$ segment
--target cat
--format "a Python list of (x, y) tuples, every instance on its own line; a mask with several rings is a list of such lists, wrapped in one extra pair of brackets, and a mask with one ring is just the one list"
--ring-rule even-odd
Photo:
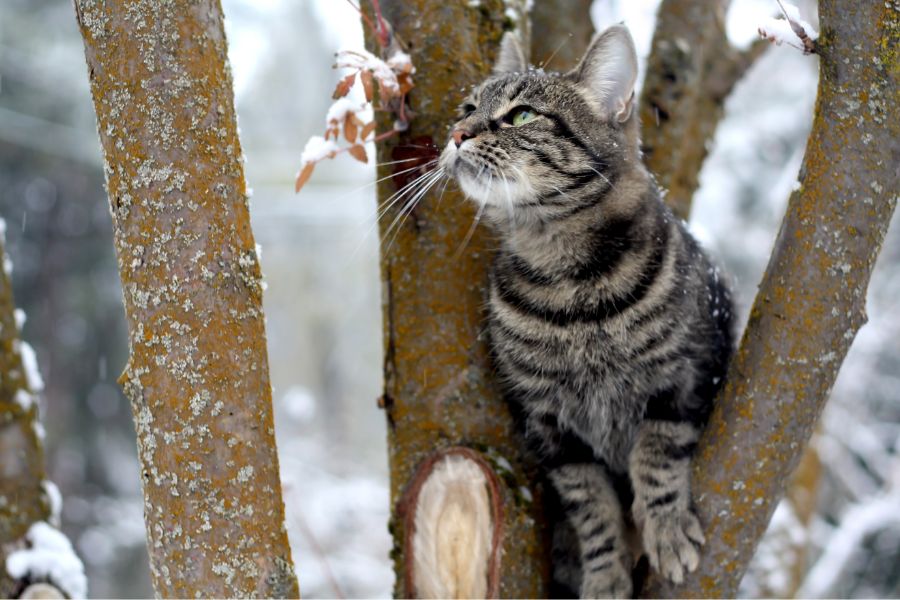
[(632, 556), (626, 540), (626, 519), (631, 515), (640, 528), (643, 548), (651, 566), (676, 584), (697, 567), (704, 534), (692, 505), (689, 462), (724, 376), (733, 346), (731, 297), (718, 271), (685, 227), (664, 204), (655, 181), (642, 163), (634, 93), (638, 61), (629, 31), (617, 24), (594, 38), (577, 68), (565, 75), (528, 67), (515, 35), (505, 34), (493, 74), (467, 97), (439, 162), (468, 198), (478, 203), (499, 237), (499, 248), (491, 268), (487, 325), (493, 359), (506, 397), (556, 496), (563, 515), (554, 532), (554, 588), (587, 597), (629, 597), (632, 592)]

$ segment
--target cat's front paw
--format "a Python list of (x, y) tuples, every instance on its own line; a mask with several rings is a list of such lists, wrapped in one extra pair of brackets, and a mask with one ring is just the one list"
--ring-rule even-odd
[(643, 544), (651, 566), (657, 571), (675, 584), (680, 584), (686, 574), (695, 571), (699, 564), (699, 551), (705, 540), (699, 520), (690, 508), (676, 513), (647, 518), (643, 524)]
[(632, 592), (632, 582), (631, 573), (619, 560), (613, 559), (611, 564), (599, 565), (600, 569), (587, 570), (583, 575), (580, 593), (580, 598), (587, 599), (613, 598), (618, 599), (631, 598)]

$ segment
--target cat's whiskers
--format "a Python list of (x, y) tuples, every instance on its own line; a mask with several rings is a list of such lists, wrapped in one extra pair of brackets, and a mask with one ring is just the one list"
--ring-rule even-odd
[[(386, 254), (389, 251), (398, 236), (403, 224), (408, 216), (412, 213), (418, 203), (425, 195), (440, 179), (444, 174), (444, 167), (439, 167), (428, 174), (425, 181), (411, 197), (409, 201), (403, 206), (385, 233), (384, 239), (390, 238), (385, 250)], [(391, 238), (392, 231), (395, 232)]]
[[(399, 189), (393, 194), (383, 203), (381, 208), (376, 213), (376, 222), (380, 220), (392, 206), (401, 199), (404, 194), (417, 184), (422, 182), (427, 176), (434, 172), (435, 169), (429, 169), (415, 178)], [(432, 166), (436, 164), (438, 160), (434, 160), (408, 170), (414, 170), (417, 168), (424, 168)], [(397, 173), (399, 175), (408, 171), (405, 170)]]
[(472, 238), (482, 217), (486, 206), (486, 202), (479, 202), (479, 206), (473, 221), (466, 234), (463, 240), (452, 257), (454, 261), (459, 260), (464, 250)]
[[(366, 183), (343, 194), (336, 199), (338, 201), (348, 198), (366, 189), (393, 177), (399, 175), (427, 166), (437, 161), (435, 160), (420, 165), (416, 165), (375, 180)], [(412, 158), (382, 163), (378, 163), (374, 166), (379, 167), (420, 160), (420, 158)]]
[[(412, 192), (413, 188), (422, 183), (435, 170), (431, 169), (413, 179), (395, 192), (383, 202), (381, 208), (376, 210), (375, 218), (362, 238), (353, 253), (354, 257), (378, 225), (380, 221), (392, 206), (399, 202), (407, 192)], [(379, 183), (393, 177), (416, 169), (428, 167), (437, 163), (437, 158), (426, 163), (409, 168), (377, 180), (373, 183)]]

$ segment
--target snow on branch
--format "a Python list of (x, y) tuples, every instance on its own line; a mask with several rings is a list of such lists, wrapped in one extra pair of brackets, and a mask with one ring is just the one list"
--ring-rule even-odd
[[(327, 113), (325, 136), (314, 136), (308, 140), (301, 156), (301, 165), (295, 181), (295, 192), (299, 192), (312, 175), (316, 163), (345, 151), (361, 162), (366, 163), (368, 159), (365, 143), (380, 141), (407, 129), (412, 114), (406, 106), (406, 96), (414, 86), (412, 78), (415, 70), (409, 55), (401, 49), (401, 45), (383, 17), (377, 0), (372, 0), (377, 26), (360, 10), (367, 25), (372, 28), (381, 50), (382, 57), (378, 57), (364, 49), (345, 49), (337, 52), (334, 68), (351, 70), (336, 86), (333, 96), (334, 102)], [(374, 135), (376, 124), (374, 118), (369, 122), (364, 122), (364, 114), (371, 108), (392, 114), (395, 120), (392, 130), (379, 135)], [(365, 94), (365, 102), (355, 103), (347, 97), (358, 80)], [(342, 131), (346, 145), (340, 144)], [(376, 95), (378, 99), (378, 107), (374, 108)]]
[(6, 571), (15, 579), (35, 581), (48, 581), (63, 592), (70, 598), (85, 598), (87, 594), (87, 582), (83, 565), (66, 536), (46, 522), (36, 522), (30, 528), (25, 537), (30, 547), (12, 552), (6, 558)]
[(796, 6), (777, 0), (784, 18), (768, 18), (758, 26), (758, 33), (762, 39), (768, 40), (777, 45), (784, 43), (799, 49), (805, 54), (816, 53), (816, 41), (818, 37), (818, 33), (812, 25), (801, 18), (799, 10)]

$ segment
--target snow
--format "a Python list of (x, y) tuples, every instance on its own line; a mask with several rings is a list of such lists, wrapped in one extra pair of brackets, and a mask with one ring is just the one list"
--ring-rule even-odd
[(18, 341), (18, 350), (20, 354), (28, 386), (31, 392), (41, 392), (44, 388), (44, 383), (39, 370), (35, 352), (28, 342)]
[(816, 40), (818, 36), (816, 29), (808, 22), (800, 18), (799, 8), (784, 1), (781, 5), (787, 18), (767, 18), (757, 27), (760, 37), (770, 40), (779, 46), (784, 43), (803, 49), (803, 41), (794, 31), (791, 25), (791, 21), (800, 26), (811, 40)]
[(853, 506), (843, 515), (836, 533), (830, 539), (827, 547), (808, 573), (804, 584), (798, 592), (796, 598), (818, 598), (834, 596), (834, 588), (844, 574), (850, 562), (857, 553), (863, 550), (863, 543), (866, 537), (885, 528), (890, 524), (900, 525), (900, 513), (897, 509), (900, 504), (900, 494), (894, 493), (875, 498)]
[(782, 2), (782, 7), (787, 15), (788, 19), (792, 20), (801, 26), (809, 37), (813, 40), (817, 39), (819, 34), (815, 28), (808, 22), (802, 19), (798, 8), (790, 3)]
[(793, 41), (798, 39), (787, 20), (780, 18), (769, 17), (762, 22), (758, 28), (761, 37), (772, 41), (777, 45), (781, 45), (787, 40), (790, 46)]
[(414, 73), (415, 71), (410, 55), (405, 52), (398, 50), (396, 50), (386, 62), (389, 67), (396, 72), (405, 72)]
[(331, 140), (326, 140), (320, 136), (312, 136), (308, 141), (301, 155), (301, 162), (304, 166), (310, 163), (317, 162), (337, 152), (339, 148), (335, 142)]
[(308, 422), (312, 420), (316, 413), (316, 404), (315, 399), (311, 392), (305, 387), (301, 386), (291, 386), (284, 395), (282, 399), (282, 404), (288, 417), (295, 421), (302, 422)]
[(27, 319), (25, 311), (17, 307), (14, 311), (14, 317), (16, 324), (18, 330), (21, 331), (25, 324)]
[(20, 389), (16, 391), (14, 397), (14, 401), (25, 411), (30, 410), (33, 405), (35, 400), (33, 395), (24, 389)]
[(62, 510), (63, 500), (59, 488), (51, 481), (45, 480), (41, 483), (45, 493), (49, 500), (51, 513), (50, 519), (51, 523), (59, 523)]
[(87, 594), (87, 583), (83, 565), (66, 536), (46, 522), (35, 522), (26, 535), (26, 540), (31, 544), (29, 548), (14, 551), (8, 555), (6, 562), (7, 572), (16, 579), (29, 578), (33, 580), (47, 579), (64, 592), (71, 598), (85, 598)]
[(399, 85), (395, 73), (389, 64), (364, 49), (344, 49), (337, 52), (336, 65), (337, 68), (348, 68), (360, 70), (371, 70), (374, 76), (380, 80), (382, 86), (394, 91), (399, 91)]
[(359, 104), (354, 102), (345, 96), (335, 101), (328, 110), (326, 117), (326, 123), (330, 126), (343, 123), (348, 113), (354, 113), (363, 108)]

